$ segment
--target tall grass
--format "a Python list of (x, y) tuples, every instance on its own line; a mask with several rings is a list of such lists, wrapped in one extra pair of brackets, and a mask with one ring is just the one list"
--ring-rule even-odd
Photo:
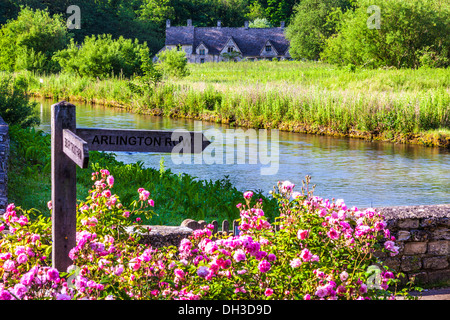
[[(82, 78), (64, 74), (44, 76), (42, 85), (38, 81), (40, 76), (28, 72), (24, 75), (30, 82), (33, 94), (60, 99), (79, 100), (121, 106), (137, 112), (201, 119), (252, 127), (278, 128), (284, 130), (362, 137), (385, 140), (414, 142), (436, 145), (450, 146), (450, 138), (447, 133), (450, 126), (450, 72), (446, 69), (402, 69), (372, 70), (358, 69), (354, 71), (320, 63), (309, 63), (289, 61), (283, 62), (258, 62), (222, 63), (208, 63), (189, 66), (191, 70), (190, 76), (180, 80), (173, 79), (164, 81), (155, 87), (143, 87), (134, 81), (116, 77), (104, 80)], [(429, 131), (441, 132), (440, 139), (430, 139)]]

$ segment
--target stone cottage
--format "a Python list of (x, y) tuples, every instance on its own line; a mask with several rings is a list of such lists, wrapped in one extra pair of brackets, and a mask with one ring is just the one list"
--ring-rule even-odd
[(183, 50), (186, 54), (188, 62), (192, 63), (215, 62), (227, 60), (237, 61), (244, 60), (269, 60), (276, 59), (280, 60), (291, 59), (289, 52), (289, 43), (284, 34), (284, 22), (281, 23), (280, 27), (270, 28), (250, 28), (247, 21), (243, 27), (234, 28), (221, 26), (221, 21), (218, 22), (216, 27), (196, 27), (192, 25), (192, 20), (188, 19), (187, 26), (170, 26), (170, 20), (166, 20), (166, 34), (165, 47), (160, 50), (174, 49)]

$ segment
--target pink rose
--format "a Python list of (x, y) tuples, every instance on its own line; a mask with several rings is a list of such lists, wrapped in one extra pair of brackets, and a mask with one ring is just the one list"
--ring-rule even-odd
[(264, 291), (265, 296), (269, 297), (270, 296), (273, 294), (273, 289), (269, 288), (266, 288), (265, 293)]
[(312, 256), (313, 256), (309, 250), (307, 249), (303, 249), (300, 255), (300, 256), (303, 260), (307, 262), (307, 261), (311, 260)]
[(309, 231), (310, 230), (300, 230), (302, 229), (298, 230), (297, 234), (297, 238), (300, 240), (304, 240), (308, 237)]
[(252, 198), (253, 194), (253, 192), (251, 191), (245, 191), (243, 195), (245, 199), (249, 199)]
[(17, 261), (20, 265), (21, 264), (26, 263), (28, 261), (28, 257), (25, 253), (21, 253), (19, 256), (18, 254)]
[(237, 249), (233, 256), (233, 257), (236, 262), (238, 262), (246, 260), (246, 256), (243, 250), (241, 249)]
[(112, 187), (114, 183), (114, 177), (110, 175), (109, 175), (106, 180), (109, 186)]
[(271, 266), (270, 262), (269, 262), (265, 260), (262, 261), (258, 264), (258, 268), (261, 273), (265, 273), (269, 271), (271, 267)]
[(59, 280), (59, 273), (57, 269), (53, 268), (49, 268), (47, 271), (47, 279), (50, 281), (54, 281), (54, 282)]
[(292, 268), (296, 268), (300, 267), (302, 263), (300, 259), (296, 258), (290, 261), (290, 265)]
[(6, 260), (3, 265), (3, 269), (6, 271), (10, 271), (14, 270), (15, 266), (15, 264), (13, 260)]
[(327, 235), (330, 239), (335, 240), (339, 238), (339, 234), (338, 233), (335, 229), (331, 228), (329, 232), (327, 232)]
[(284, 193), (292, 191), (295, 186), (295, 184), (294, 184), (289, 181), (284, 181), (281, 186), (280, 188), (282, 193)]

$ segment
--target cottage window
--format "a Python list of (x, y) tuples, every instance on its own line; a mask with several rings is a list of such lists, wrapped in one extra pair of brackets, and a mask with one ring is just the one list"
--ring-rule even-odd
[(265, 51), (268, 52), (272, 51), (272, 47), (269, 45), (265, 47)]
[(200, 55), (205, 55), (205, 49), (200, 49), (199, 52)]
[(234, 47), (230, 46), (227, 48), (227, 52), (230, 53), (234, 51)]
[(205, 61), (204, 57), (203, 59), (202, 57), (200, 60), (200, 63), (204, 63)]

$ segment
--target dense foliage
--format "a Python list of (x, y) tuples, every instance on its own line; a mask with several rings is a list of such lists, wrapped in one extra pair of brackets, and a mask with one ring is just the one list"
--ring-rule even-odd
[(221, 19), (223, 26), (238, 27), (243, 26), (245, 20), (254, 20), (258, 18), (266, 18), (273, 25), (279, 26), (280, 21), (289, 21), (293, 5), (300, 0), (284, 0), (280, 1), (266, 0), (121, 0), (112, 1), (104, 0), (91, 1), (87, 0), (56, 0), (52, 1), (40, 0), (0, 0), (0, 24), (4, 24), (8, 19), (16, 19), (20, 11), (20, 7), (25, 5), (33, 9), (48, 10), (50, 14), (59, 14), (67, 18), (71, 15), (65, 11), (71, 5), (77, 5), (81, 8), (82, 22), (81, 29), (70, 30), (77, 42), (81, 42), (87, 36), (102, 34), (110, 34), (115, 38), (122, 36), (126, 38), (137, 39), (141, 42), (147, 42), (153, 55), (164, 45), (164, 31), (166, 19), (171, 19), (173, 25), (186, 25), (186, 19), (192, 19), (195, 26), (213, 26)]
[(377, 5), (380, 9), (380, 23), (379, 28), (368, 28), (369, 15), (366, 10), (372, 2), (360, 0), (357, 8), (353, 11), (348, 11), (344, 14), (336, 35), (328, 39), (323, 53), (322, 58), (329, 62), (341, 65), (346, 65), (350, 64), (375, 68), (382, 67), (410, 68), (427, 67), (448, 67), (450, 63), (450, 5), (449, 1), (412, 0), (408, 1), (396, 0), (388, 0), (380, 1)]
[(0, 70), (6, 70), (10, 71), (27, 69), (26, 70), (46, 72), (58, 71), (58, 65), (51, 60), (54, 53), (59, 50), (65, 48), (69, 41), (70, 36), (65, 23), (60, 15), (51, 16), (47, 11), (37, 10), (36, 12), (25, 7), (20, 13), (16, 20), (12, 20), (0, 28)]
[(90, 37), (86, 37), (81, 47), (72, 41), (67, 49), (56, 52), (52, 60), (59, 62), (63, 72), (67, 72), (76, 74), (80, 76), (106, 78), (116, 75), (122, 75), (128, 78), (134, 75), (143, 75), (144, 71), (151, 62), (149, 59), (150, 54), (146, 43), (140, 45), (137, 39), (133, 41), (122, 37), (113, 40), (111, 35), (102, 35), (96, 36), (94, 35)]
[(295, 13), (287, 32), (287, 36), (291, 43), (291, 53), (294, 58), (321, 59), (333, 64), (360, 66), (368, 68), (390, 67), (401, 68), (437, 67), (448, 67), (450, 60), (450, 1), (418, 0), (405, 1), (399, 0), (384, 0), (376, 2), (362, 0), (352, 1), (328, 0), (324, 1), (310, 0), (305, 0), (295, 7)]
[(171, 77), (180, 78), (187, 76), (189, 72), (187, 65), (187, 60), (184, 51), (180, 50), (172, 49), (174, 50), (164, 50), (157, 54), (158, 62), (157, 69), (161, 71), (163, 75), (167, 77)]
[(17, 125), (25, 128), (31, 126), (33, 126), (40, 123), (39, 117), (35, 113), (35, 103), (29, 101), (28, 90), (28, 82), (22, 77), (18, 77), (14, 78), (10, 76), (0, 77), (0, 115), (7, 124), (12, 125)]
[[(383, 0), (374, 5), (368, 0), (285, 0), (281, 1), (265, 0), (176, 0), (90, 1), (84, 0), (72, 1), (60, 0), (51, 2), (38, 0), (28, 1), (17, 1), (3, 0), (0, 4), (3, 14), (0, 18), (0, 70), (28, 70), (48, 73), (58, 71), (62, 63), (64, 70), (75, 70), (81, 74), (80, 69), (92, 69), (88, 74), (99, 71), (102, 76), (122, 68), (125, 74), (134, 74), (135, 62), (130, 62), (128, 46), (119, 45), (109, 50), (98, 50), (100, 39), (122, 43), (128, 38), (133, 44), (148, 46), (148, 56), (153, 57), (164, 45), (166, 19), (170, 19), (173, 26), (186, 25), (186, 20), (191, 18), (194, 26), (215, 26), (217, 20), (221, 20), (223, 26), (242, 27), (245, 21), (250, 21), (249, 27), (278, 27), (283, 20), (286, 24), (286, 35), (291, 44), (290, 53), (294, 59), (323, 60), (333, 64), (375, 68), (384, 67), (406, 68), (431, 67), (448, 67), (450, 59), (450, 25), (449, 21), (450, 5), (449, 1), (417, 0), (406, 1), (396, 0)], [(69, 5), (78, 5), (81, 11), (81, 28), (67, 29), (66, 21), (71, 13), (66, 11)], [(85, 50), (89, 54), (77, 60), (67, 56)], [(63, 53), (56, 59), (52, 59), (53, 54), (60, 49)], [(89, 49), (77, 49), (86, 45)], [(104, 64), (105, 68), (97, 67)]]
[(346, 0), (302, 0), (295, 8), (295, 12), (285, 36), (290, 40), (290, 53), (293, 58), (298, 59), (318, 60), (323, 49), (326, 40), (336, 32), (336, 26), (339, 20), (340, 13), (345, 12), (350, 6), (350, 1)]

